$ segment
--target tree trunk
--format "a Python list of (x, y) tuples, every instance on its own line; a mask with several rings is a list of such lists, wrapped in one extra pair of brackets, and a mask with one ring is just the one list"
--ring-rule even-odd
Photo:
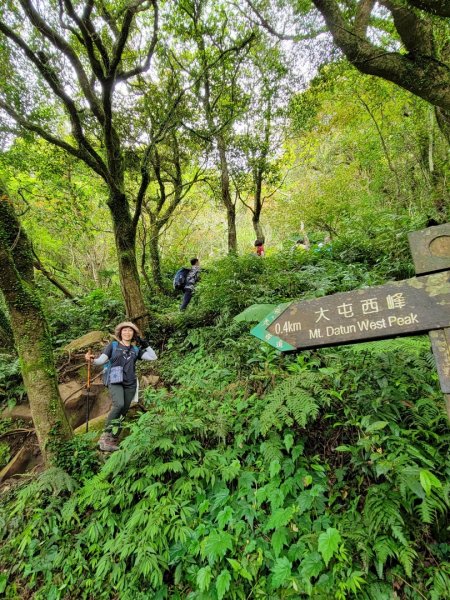
[(227, 216), (228, 238), (228, 254), (237, 254), (237, 244), (236, 221), (236, 210), (234, 204), (230, 204), (227, 208)]
[(253, 214), (252, 218), (252, 222), (256, 237), (256, 238), (264, 243), (265, 241), (265, 237), (262, 226), (259, 219), (259, 216)]
[(58, 388), (51, 341), (47, 325), (38, 298), (33, 275), (33, 258), (31, 246), (17, 219), (12, 204), (7, 196), (1, 192), (0, 207), (0, 262), (2, 266), (0, 273), (0, 286), (8, 306), (15, 343), (21, 364), (21, 370), (39, 445), (45, 461), (51, 462), (52, 450), (48, 442), (58, 442), (70, 439), (72, 431), (66, 416)]
[(5, 312), (0, 307), (0, 347), (5, 347), (9, 346), (11, 339), (13, 335), (11, 328), (10, 322)]
[(236, 211), (235, 206), (231, 198), (230, 189), (229, 173), (224, 141), (223, 137), (219, 135), (217, 138), (218, 148), (220, 160), (221, 178), (221, 198), (227, 212), (228, 236), (228, 254), (237, 254), (237, 242), (236, 219)]
[(136, 254), (136, 227), (130, 216), (128, 204), (125, 194), (115, 194), (110, 196), (109, 205), (112, 215), (119, 269), (119, 274), (122, 293), (124, 299), (127, 317), (138, 325), (141, 330), (145, 331), (148, 324), (148, 312), (143, 299), (137, 265)]
[(436, 106), (435, 113), (436, 117), (439, 128), (441, 132), (447, 141), (450, 146), (450, 110), (446, 111)]
[(161, 270), (159, 247), (159, 231), (157, 223), (152, 223), (150, 227), (149, 250), (150, 260), (153, 282), (156, 288), (160, 293), (164, 293), (164, 287)]
[(262, 173), (259, 168), (254, 171), (253, 179), (255, 187), (254, 204), (252, 214), (252, 221), (254, 229), (256, 236), (256, 238), (264, 243), (265, 241), (265, 236), (260, 222), (260, 218), (262, 210)]

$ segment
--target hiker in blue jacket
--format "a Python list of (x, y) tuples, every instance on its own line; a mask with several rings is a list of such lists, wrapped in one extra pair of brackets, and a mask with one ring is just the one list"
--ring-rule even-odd
[(185, 310), (191, 300), (192, 296), (194, 292), (194, 288), (198, 281), (200, 276), (200, 263), (198, 258), (192, 258), (190, 262), (192, 267), (186, 277), (186, 283), (184, 289), (184, 294), (182, 302), (180, 308), (181, 312)]
[(137, 389), (137, 381), (135, 369), (136, 361), (140, 359), (149, 361), (156, 360), (157, 356), (146, 340), (141, 338), (139, 329), (132, 322), (121, 322), (115, 329), (115, 336), (118, 341), (113, 341), (105, 347), (99, 357), (95, 358), (93, 354), (86, 353), (85, 357), (87, 361), (92, 361), (94, 365), (104, 365), (109, 362), (106, 374), (106, 381), (112, 402), (112, 406), (106, 421), (105, 429), (99, 440), (99, 447), (101, 451), (112, 452), (119, 449), (117, 443), (121, 424), (116, 435), (112, 434), (113, 422), (126, 415)]

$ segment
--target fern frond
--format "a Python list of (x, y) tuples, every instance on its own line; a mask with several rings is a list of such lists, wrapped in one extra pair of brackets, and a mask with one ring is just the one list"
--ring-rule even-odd
[(414, 561), (417, 557), (417, 553), (409, 546), (403, 546), (398, 549), (398, 557), (399, 561), (403, 567), (408, 577), (412, 577), (412, 572)]
[(64, 492), (73, 492), (78, 486), (75, 480), (63, 470), (57, 467), (51, 467), (45, 471), (34, 481), (29, 485), (23, 488), (18, 495), (18, 500), (14, 512), (22, 512), (29, 504), (33, 505), (36, 496), (44, 492), (50, 493), (55, 496), (57, 496)]
[(364, 519), (372, 535), (376, 535), (380, 532), (386, 532), (395, 527), (403, 528), (404, 521), (400, 511), (400, 496), (391, 490), (390, 488), (383, 484), (370, 489), (367, 495), (364, 507)]
[(422, 501), (418, 508), (419, 514), (423, 523), (432, 524), (436, 519), (437, 514), (445, 514), (448, 509), (448, 504), (445, 499), (439, 494), (435, 491), (433, 491), (430, 496), (425, 496)]
[(285, 426), (291, 427), (294, 421), (301, 427), (305, 427), (308, 421), (316, 418), (321, 404), (328, 403), (328, 396), (322, 385), (323, 374), (306, 370), (300, 374), (291, 375), (278, 384), (266, 397), (267, 405), (260, 418), (262, 434), (266, 433), (272, 428), (279, 429)]
[(441, 600), (444, 598), (450, 598), (450, 563), (441, 563), (435, 571), (434, 576), (428, 581), (432, 586), (429, 591), (430, 591), (430, 600)]
[(272, 434), (266, 441), (262, 443), (260, 447), (263, 457), (264, 461), (269, 464), (273, 461), (278, 461), (281, 463), (283, 456), (282, 451), (283, 443), (280, 437), (276, 434)]
[(396, 546), (394, 541), (390, 537), (386, 536), (382, 536), (377, 539), (373, 547), (375, 553), (376, 559), (375, 565), (379, 578), (382, 579), (384, 567), (388, 558), (396, 556)]
[(287, 398), (286, 403), (295, 420), (300, 427), (305, 427), (309, 419), (314, 420), (317, 416), (319, 411), (319, 407), (315, 400), (309, 394), (300, 392), (298, 396)]

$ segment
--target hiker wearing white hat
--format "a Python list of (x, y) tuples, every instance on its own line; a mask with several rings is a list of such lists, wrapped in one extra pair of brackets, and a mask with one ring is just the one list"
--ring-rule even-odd
[(104, 381), (108, 388), (112, 402), (111, 410), (107, 418), (104, 432), (99, 440), (99, 448), (103, 451), (111, 452), (119, 449), (117, 444), (121, 426), (119, 420), (118, 431), (115, 435), (112, 433), (114, 422), (124, 417), (128, 411), (132, 400), (136, 393), (137, 383), (135, 368), (136, 361), (140, 359), (149, 361), (156, 360), (157, 356), (146, 340), (141, 338), (139, 329), (131, 322), (126, 321), (118, 324), (115, 329), (115, 336), (118, 340), (112, 342), (105, 347), (100, 356), (96, 358), (89, 352), (85, 354), (86, 361), (92, 361), (94, 365), (106, 365)]

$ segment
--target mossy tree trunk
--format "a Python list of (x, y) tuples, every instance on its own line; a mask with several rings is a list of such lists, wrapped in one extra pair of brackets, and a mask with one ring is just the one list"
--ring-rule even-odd
[(112, 215), (118, 261), (121, 289), (124, 300), (128, 318), (135, 322), (142, 330), (146, 329), (148, 322), (148, 311), (145, 305), (141, 289), (136, 257), (136, 234), (137, 220), (132, 219), (130, 214), (128, 202), (125, 194), (117, 192), (110, 195), (108, 204)]
[[(252, 212), (252, 222), (256, 237), (259, 241), (265, 242), (265, 235), (260, 220), (263, 206), (262, 187), (264, 170), (260, 164), (255, 167), (253, 172), (254, 190), (254, 200)], [(261, 157), (260, 163), (265, 162), (267, 153), (266, 151), (266, 155)]]
[(63, 404), (59, 393), (51, 341), (48, 329), (35, 288), (33, 268), (33, 257), (30, 243), (18, 220), (9, 197), (0, 189), (0, 262), (2, 266), (0, 270), (0, 288), (4, 296), (9, 311), (14, 339), (20, 361), (23, 379), (40, 448), (46, 462), (51, 461), (52, 452), (48, 444), (49, 440), (62, 441), (72, 437), (72, 431), (64, 410)]
[(235, 204), (231, 198), (229, 168), (226, 153), (226, 144), (222, 135), (217, 135), (217, 141), (220, 163), (221, 195), (221, 200), (226, 210), (227, 216), (228, 238), (228, 254), (237, 254), (237, 240), (236, 217), (236, 209)]
[(13, 336), (11, 328), (9, 319), (0, 306), (0, 347), (6, 347), (9, 345), (10, 341)]
[(150, 227), (149, 251), (150, 259), (150, 263), (153, 281), (155, 287), (159, 293), (165, 293), (161, 269), (161, 265), (159, 247), (159, 238), (160, 230), (156, 221), (152, 221)]

